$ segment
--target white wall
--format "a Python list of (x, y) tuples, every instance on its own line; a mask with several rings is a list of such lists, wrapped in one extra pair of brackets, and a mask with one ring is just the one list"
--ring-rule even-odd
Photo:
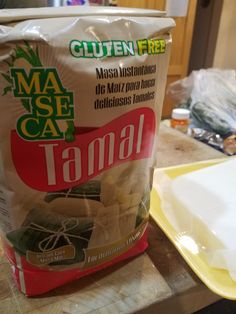
[(213, 66), (220, 68), (229, 68), (236, 69), (236, 0), (224, 0), (221, 17), (220, 21), (219, 30), (216, 46), (214, 59)]

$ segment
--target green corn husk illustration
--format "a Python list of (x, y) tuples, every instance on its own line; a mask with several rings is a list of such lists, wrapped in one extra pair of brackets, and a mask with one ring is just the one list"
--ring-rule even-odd
[(2, 97), (3, 96), (7, 94), (7, 93), (12, 91), (13, 85), (13, 81), (10, 75), (9, 70), (7, 73), (1, 72), (1, 76), (9, 83), (11, 84), (7, 86), (3, 89)]
[(27, 41), (24, 41), (25, 46), (22, 47), (18, 45), (17, 44), (15, 50), (14, 48), (15, 54), (15, 60), (20, 59), (24, 59), (33, 67), (41, 67), (43, 66), (41, 62), (39, 54), (38, 47), (34, 48), (36, 49), (34, 50)]
[[(22, 47), (18, 45), (15, 46), (17, 47), (13, 50), (13, 54), (10, 56), (10, 60), (4, 60), (3, 62), (7, 64), (9, 68), (13, 67), (16, 60), (19, 59), (23, 59), (27, 61), (32, 67), (41, 67), (43, 66), (40, 59), (38, 47), (34, 48), (36, 49), (34, 50), (27, 41), (24, 41), (24, 46)], [(6, 95), (7, 93), (12, 92), (13, 86), (13, 80), (10, 75), (9, 69), (6, 73), (2, 72), (0, 72), (2, 77), (11, 85), (6, 86), (3, 90), (2, 96)], [(23, 99), (22, 102), (23, 107), (28, 111), (29, 111), (29, 107), (27, 103), (25, 102), (28, 100)]]
[[(19, 229), (12, 231), (7, 234), (7, 238), (11, 243), (16, 251), (21, 255), (26, 256), (28, 250), (39, 253), (43, 250), (48, 251), (62, 247), (69, 244), (74, 246), (75, 250), (75, 254), (74, 258), (50, 263), (50, 265), (69, 265), (75, 263), (82, 262), (84, 259), (84, 249), (88, 247), (88, 243), (93, 229), (93, 220), (89, 218), (81, 218), (77, 219), (49, 211), (45, 209), (37, 209), (35, 208), (30, 211), (23, 224)], [(61, 232), (63, 224), (65, 226), (65, 230)]]
[(56, 192), (52, 192), (48, 193), (45, 197), (45, 202), (50, 202), (57, 198), (62, 197), (68, 197), (84, 199), (88, 199), (96, 201), (100, 201), (101, 186), (100, 181), (95, 180), (91, 180), (83, 184), (74, 187), (69, 190), (63, 190)]
[[(10, 75), (10, 71), (9, 70), (5, 73), (1, 71), (1, 73), (0, 71), (2, 77), (8, 82), (6, 83), (10, 83), (10, 85), (6, 86), (3, 90), (2, 96), (3, 96), (12, 91), (13, 85), (13, 81)], [(14, 64), (16, 57), (13, 55), (11, 55), (10, 58), (10, 60), (4, 60), (3, 63), (6, 63), (8, 66), (10, 68), (14, 66)]]

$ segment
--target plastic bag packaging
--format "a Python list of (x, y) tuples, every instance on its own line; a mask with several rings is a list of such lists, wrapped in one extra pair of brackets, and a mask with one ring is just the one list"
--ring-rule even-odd
[(0, 15), (0, 69), (1, 107), (0, 124), (0, 223), (6, 255), (12, 264), (18, 288), (27, 295), (36, 295), (140, 253), (147, 248), (146, 230), (149, 208), (149, 196), (155, 159), (156, 138), (162, 107), (171, 43), (170, 29), (176, 24), (159, 11), (126, 9), (73, 7), (75, 8), (43, 8), (36, 10), (1, 10)]
[(154, 174), (154, 188), (156, 189), (161, 200), (161, 208), (167, 219), (175, 230), (176, 235), (174, 239), (178, 246), (183, 246), (193, 254), (200, 256), (204, 263), (211, 267), (228, 271), (231, 278), (236, 282), (236, 246), (235, 242), (236, 232), (235, 206), (236, 200), (235, 191), (235, 182), (236, 158), (230, 158), (229, 160), (198, 170), (172, 178), (168, 176), (168, 171), (161, 170), (157, 169)]
[(171, 97), (176, 101), (178, 105), (185, 106), (189, 108), (191, 112), (192, 121), (194, 126), (212, 132), (214, 132), (224, 137), (236, 131), (236, 83), (235, 70), (201, 69), (201, 70), (192, 72), (190, 76), (170, 84), (167, 93)]

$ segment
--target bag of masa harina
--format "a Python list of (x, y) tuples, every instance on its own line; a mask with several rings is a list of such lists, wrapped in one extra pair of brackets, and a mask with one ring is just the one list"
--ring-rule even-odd
[(146, 231), (148, 216), (157, 131), (161, 114), (171, 43), (169, 31), (175, 23), (158, 11), (116, 8), (73, 8), (49, 8), (14, 10), (1, 10), (0, 15), (0, 169), (0, 223), (3, 246), (12, 267), (18, 288), (28, 296), (41, 294), (63, 284), (143, 252), (147, 246)]

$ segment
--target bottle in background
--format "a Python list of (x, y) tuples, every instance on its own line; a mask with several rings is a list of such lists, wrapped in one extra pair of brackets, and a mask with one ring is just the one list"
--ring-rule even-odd
[(172, 110), (171, 123), (171, 127), (176, 129), (184, 133), (186, 133), (188, 132), (188, 128), (190, 123), (189, 118), (190, 120), (190, 112), (188, 109), (180, 108), (176, 108)]

